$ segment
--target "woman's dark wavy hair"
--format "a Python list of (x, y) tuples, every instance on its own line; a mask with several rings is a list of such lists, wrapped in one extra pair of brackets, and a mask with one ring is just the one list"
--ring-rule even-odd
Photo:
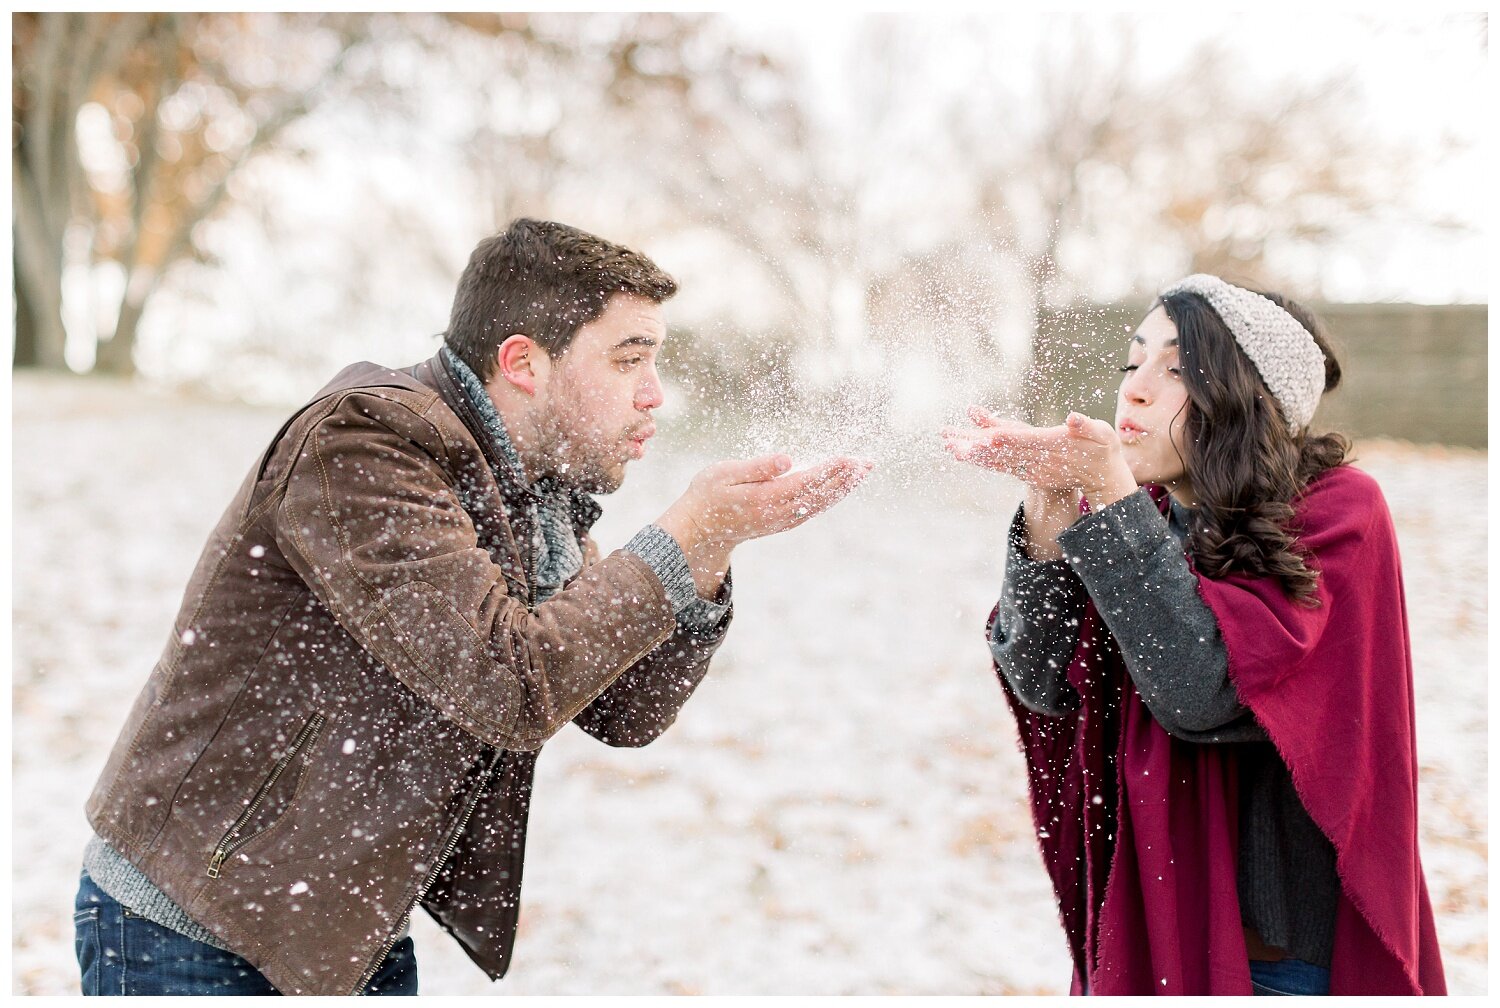
[[(1221, 318), (1200, 295), (1179, 292), (1160, 301), (1178, 331), (1179, 362), (1189, 398), (1184, 430), (1184, 466), (1199, 505), (1190, 527), (1187, 546), (1198, 571), (1210, 578), (1221, 578), (1233, 573), (1276, 577), (1293, 600), (1317, 607), (1318, 572), (1309, 566), (1298, 542), (1292, 501), (1322, 472), (1344, 462), (1352, 446), (1347, 438), (1337, 433), (1292, 435), (1274, 397)], [(1333, 390), (1341, 381), (1341, 368), (1317, 319), (1308, 310), (1277, 293), (1260, 292), (1287, 311), (1310, 332), (1325, 357), (1325, 393)]]

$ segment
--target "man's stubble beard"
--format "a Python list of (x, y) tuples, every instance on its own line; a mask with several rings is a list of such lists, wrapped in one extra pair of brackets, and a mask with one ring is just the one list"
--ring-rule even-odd
[(584, 403), (576, 402), (575, 390), (561, 384), (557, 388), (558, 397), (552, 400), (550, 407), (538, 418), (536, 427), (544, 472), (562, 485), (593, 495), (608, 495), (619, 489), (625, 478), (625, 461), (611, 454), (624, 446), (618, 441), (601, 444), (589, 438), (572, 436), (566, 431), (565, 419), (588, 412)]
[(606, 495), (617, 491), (623, 483), (625, 475), (625, 463), (617, 460), (612, 468), (608, 461), (600, 459), (591, 449), (602, 451), (598, 446), (578, 442), (561, 433), (554, 422), (542, 430), (543, 475), (549, 475), (561, 485), (593, 495)]
[(557, 477), (559, 481), (575, 489), (591, 495), (608, 495), (618, 490), (623, 483), (625, 473), (623, 463), (616, 471), (610, 472), (600, 469), (591, 460), (582, 464), (575, 463), (571, 465), (566, 473), (559, 473)]

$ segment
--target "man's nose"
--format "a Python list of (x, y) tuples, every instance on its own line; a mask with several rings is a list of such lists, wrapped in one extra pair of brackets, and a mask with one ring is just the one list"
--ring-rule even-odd
[(637, 390), (635, 405), (637, 409), (644, 410), (653, 409), (661, 406), (664, 400), (664, 392), (661, 381), (653, 367), (647, 374), (645, 379)]

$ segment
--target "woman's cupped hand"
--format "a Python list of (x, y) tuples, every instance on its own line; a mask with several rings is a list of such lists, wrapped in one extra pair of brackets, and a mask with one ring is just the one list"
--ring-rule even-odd
[(1133, 493), (1136, 488), (1120, 438), (1111, 424), (1076, 412), (1069, 413), (1063, 424), (1051, 427), (1035, 427), (1021, 421), (1000, 419), (981, 407), (972, 405), (967, 412), (972, 426), (946, 426), (939, 431), (944, 447), (955, 459), (1010, 476), (1036, 489), (1057, 492), (1081, 491), (1096, 508)]

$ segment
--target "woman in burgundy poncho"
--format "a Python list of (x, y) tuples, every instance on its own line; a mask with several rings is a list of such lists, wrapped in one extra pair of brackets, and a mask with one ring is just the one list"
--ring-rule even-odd
[(1169, 288), (1131, 337), (1113, 425), (1074, 414), (1057, 428), (1039, 429), (971, 409), (972, 426), (943, 431), (954, 457), (1015, 476), (1028, 490), (1012, 524), (1002, 597), (990, 621), (991, 645), (1026, 757), (1034, 822), (1072, 953), (1074, 994), (1445, 993), (1443, 973), (1417, 846), (1417, 782), (1410, 654), (1397, 544), (1387, 506), (1374, 480), (1346, 464), (1347, 440), (1308, 431), (1320, 395), (1338, 383), (1341, 371), (1309, 313), (1292, 302), (1196, 274)]

